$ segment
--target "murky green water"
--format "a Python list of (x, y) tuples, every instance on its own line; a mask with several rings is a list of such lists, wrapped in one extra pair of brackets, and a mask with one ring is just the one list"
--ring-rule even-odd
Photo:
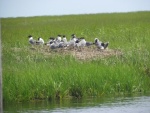
[(131, 96), (111, 97), (95, 98), (83, 99), (81, 100), (75, 99), (69, 100), (71, 99), (66, 99), (62, 101), (57, 101), (53, 102), (45, 101), (34, 102), (26, 103), (10, 103), (4, 104), (4, 113), (150, 113), (150, 95), (143, 95), (141, 96)]

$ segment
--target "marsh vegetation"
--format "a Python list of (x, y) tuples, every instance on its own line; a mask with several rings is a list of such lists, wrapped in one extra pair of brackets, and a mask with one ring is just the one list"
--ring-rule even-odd
[[(26, 101), (38, 99), (55, 99), (70, 98), (74, 97), (79, 98), (91, 96), (100, 96), (112, 94), (113, 95), (123, 95), (127, 93), (145, 93), (150, 91), (150, 20), (150, 12), (135, 12), (131, 13), (123, 13), (101, 14), (79, 15), (53, 16), (33, 17), (11, 18), (1, 18), (2, 28), (2, 56), (3, 78), (3, 97), (4, 101)], [(33, 50), (29, 44), (27, 36), (31, 33), (35, 38), (42, 37), (45, 41), (51, 36), (56, 36), (59, 34), (65, 34), (69, 38), (72, 33), (76, 33), (77, 36), (84, 36), (88, 41), (93, 41), (96, 37), (104, 41), (109, 41), (110, 44), (108, 49), (104, 51), (97, 51), (95, 47), (87, 48), (83, 51), (46, 51), (46, 47), (37, 47)]]

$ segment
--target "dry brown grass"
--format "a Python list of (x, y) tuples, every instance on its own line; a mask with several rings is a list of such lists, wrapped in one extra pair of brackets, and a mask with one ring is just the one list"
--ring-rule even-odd
[(99, 50), (90, 48), (89, 50), (89, 48), (87, 49), (87, 48), (82, 51), (77, 51), (73, 53), (72, 53), (75, 57), (76, 58), (82, 60), (87, 60), (100, 58), (104, 58), (112, 56), (120, 55), (123, 53), (121, 51), (117, 50), (108, 49), (104, 50)]
[(115, 49), (108, 49), (108, 48), (104, 50), (100, 50), (94, 47), (88, 48), (89, 47), (85, 47), (81, 49), (70, 49), (66, 48), (60, 49), (61, 48), (51, 50), (51, 49), (46, 48), (48, 47), (34, 47), (26, 49), (18, 48), (15, 47), (15, 48), (10, 49), (14, 52), (27, 51), (31, 53), (32, 54), (36, 54), (37, 52), (42, 54), (46, 57), (49, 57), (56, 54), (59, 55), (71, 55), (77, 59), (80, 60), (90, 60), (100, 58), (104, 58), (113, 56), (117, 56), (122, 55), (122, 54), (121, 50)]
[(88, 60), (100, 58), (104, 58), (113, 56), (117, 56), (122, 55), (122, 54), (121, 50), (115, 49), (116, 50), (112, 49), (108, 49), (108, 48), (104, 50), (100, 50), (94, 47), (88, 48), (89, 47), (85, 47), (82, 49), (69, 49), (67, 48), (63, 49), (59, 49), (49, 50), (45, 49), (45, 51), (41, 51), (43, 55), (44, 54), (45, 56), (49, 56), (53, 54), (53, 56), (56, 52), (56, 54), (65, 55), (71, 55), (77, 59), (80, 60)]

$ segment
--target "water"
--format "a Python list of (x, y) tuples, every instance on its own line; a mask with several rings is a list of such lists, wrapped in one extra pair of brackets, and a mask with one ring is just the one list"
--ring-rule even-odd
[(125, 96), (127, 97), (110, 97), (83, 99), (67, 99), (60, 101), (48, 102), (50, 101), (44, 101), (25, 103), (10, 103), (4, 104), (4, 113), (150, 113), (150, 96), (133, 96), (135, 97), (129, 96)]

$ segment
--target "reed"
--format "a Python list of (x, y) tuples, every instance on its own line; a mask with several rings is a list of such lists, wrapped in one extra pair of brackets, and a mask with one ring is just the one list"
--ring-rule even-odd
[[(58, 99), (74, 97), (81, 98), (91, 96), (100, 96), (112, 94), (143, 93), (149, 92), (150, 90), (150, 55), (150, 35), (149, 31), (150, 25), (150, 12), (137, 12), (133, 13), (124, 13), (102, 14), (57, 16), (36, 17), (20, 18), (2, 18), (2, 47), (3, 87), (3, 96), (4, 102), (11, 101), (26, 101), (40, 99)], [(54, 51), (49, 53), (45, 52), (43, 48), (38, 48), (35, 50), (31, 50), (29, 45), (27, 36), (31, 34), (37, 38), (40, 36), (47, 40), (51, 36), (57, 36), (57, 34), (65, 34), (69, 40), (69, 38), (72, 33), (76, 33), (77, 36), (84, 36), (88, 40), (93, 41), (95, 37), (97, 37), (104, 41), (109, 41), (110, 45), (109, 48), (121, 50), (122, 54), (120, 55), (113, 56), (88, 60), (77, 60), (74, 56)]]

